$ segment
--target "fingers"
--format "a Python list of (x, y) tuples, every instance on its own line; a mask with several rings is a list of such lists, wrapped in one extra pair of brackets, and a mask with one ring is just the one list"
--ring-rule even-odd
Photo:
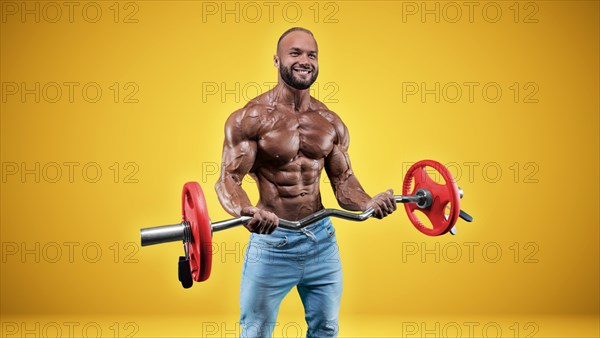
[(376, 200), (376, 203), (372, 206), (374, 209), (374, 216), (379, 219), (381, 219), (385, 216), (383, 216), (383, 211), (379, 204), (378, 204)]
[(266, 234), (270, 234), (275, 231), (278, 226), (278, 225), (274, 223), (270, 223), (272, 224), (267, 228), (266, 228), (264, 233)]
[(279, 223), (279, 219), (274, 213), (258, 209), (257, 209), (252, 216), (253, 217), (245, 226), (249, 231), (254, 233), (261, 234), (269, 234), (273, 232), (278, 227)]
[(264, 212), (260, 211), (254, 214), (254, 219), (256, 220), (255, 231), (256, 233), (261, 234), (265, 234), (270, 226), (270, 221), (271, 221), (267, 216), (266, 218)]
[(279, 218), (273, 213), (266, 211), (262, 211), (265, 222), (266, 220), (263, 230), (263, 234), (271, 234), (278, 226), (279, 222)]
[(269, 234), (273, 232), (278, 227), (279, 223), (279, 219), (274, 213), (270, 212), (265, 212), (267, 217), (269, 220), (268, 225), (265, 229), (265, 234)]
[(268, 220), (265, 220), (263, 217), (262, 213), (260, 211), (254, 214), (254, 219), (256, 219), (256, 221), (255, 232), (259, 234), (264, 234), (264, 230), (267, 225)]
[(388, 190), (384, 192), (379, 194), (373, 198), (373, 201), (372, 205), (375, 210), (374, 215), (376, 218), (381, 219), (394, 212), (397, 208), (396, 202), (394, 198), (392, 189), (388, 189)]
[(388, 207), (389, 212), (390, 214), (394, 211), (395, 211), (397, 207), (396, 205), (396, 201), (393, 194), (393, 190), (391, 189), (390, 189), (386, 191), (387, 195), (388, 198), (385, 201), (385, 202)]
[(379, 208), (380, 212), (379, 216), (380, 219), (387, 216), (389, 213), (389, 211), (387, 205), (386, 205), (384, 200), (380, 198), (377, 202), (376, 202)]
[(381, 213), (379, 214), (380, 218), (379, 216), (380, 219), (387, 216), (390, 212), (390, 208), (387, 204), (386, 201), (387, 199), (384, 192), (384, 194), (377, 195), (377, 199), (376, 203), (381, 211)]
[(249, 221), (244, 226), (248, 231), (252, 232), (256, 232), (255, 229), (257, 221), (254, 218)]

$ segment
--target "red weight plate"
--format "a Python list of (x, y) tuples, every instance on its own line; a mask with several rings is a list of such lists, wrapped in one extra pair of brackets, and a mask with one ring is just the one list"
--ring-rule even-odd
[[(432, 195), (432, 205), (424, 209), (419, 208), (415, 203), (405, 203), (404, 206), (411, 222), (419, 231), (427, 235), (434, 236), (442, 235), (448, 232), (454, 225), (459, 217), (460, 209), (460, 198), (457, 185), (454, 179), (448, 169), (438, 162), (431, 160), (424, 160), (416, 163), (410, 167), (404, 179), (402, 195), (413, 195), (419, 189), (424, 188), (429, 190)], [(436, 182), (426, 173), (426, 167), (431, 167), (441, 174), (445, 182), (443, 185)], [(416, 215), (414, 210), (418, 210), (427, 216), (434, 228), (429, 228), (423, 225)], [(449, 202), (451, 205), (448, 217), (445, 216), (445, 209)], [(414, 187), (413, 191), (409, 191), (413, 180), (414, 182)]]
[(190, 223), (192, 239), (188, 246), (188, 250), (190, 255), (190, 266), (194, 281), (199, 282), (204, 281), (209, 278), (212, 264), (212, 241), (211, 226), (205, 199), (203, 192), (200, 186), (197, 182), (188, 182), (183, 186), (182, 197), (182, 214), (183, 220)]

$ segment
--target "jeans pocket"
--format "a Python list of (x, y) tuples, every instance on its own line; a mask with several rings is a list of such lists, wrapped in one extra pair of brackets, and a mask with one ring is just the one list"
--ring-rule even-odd
[(261, 244), (264, 246), (278, 248), (285, 246), (288, 242), (288, 240), (287, 236), (281, 236), (265, 235), (255, 234), (252, 238), (253, 240), (257, 242), (257, 244)]

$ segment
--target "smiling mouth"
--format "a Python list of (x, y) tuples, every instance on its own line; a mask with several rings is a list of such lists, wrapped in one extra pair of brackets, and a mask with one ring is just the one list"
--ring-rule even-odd
[(293, 68), (294, 73), (295, 72), (303, 75), (312, 73), (312, 70), (308, 69), (300, 68)]

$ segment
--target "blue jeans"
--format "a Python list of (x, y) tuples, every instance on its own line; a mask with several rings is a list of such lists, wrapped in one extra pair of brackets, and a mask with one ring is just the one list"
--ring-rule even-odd
[(271, 235), (251, 234), (244, 259), (240, 295), (240, 321), (242, 337), (270, 337), (276, 325), (281, 329), (286, 326), (276, 322), (280, 303), (292, 287), (296, 287), (305, 308), (305, 318), (308, 325), (307, 337), (336, 337), (338, 332), (338, 318), (342, 288), (342, 270), (334, 227), (328, 217), (299, 230), (289, 230), (278, 227)]

